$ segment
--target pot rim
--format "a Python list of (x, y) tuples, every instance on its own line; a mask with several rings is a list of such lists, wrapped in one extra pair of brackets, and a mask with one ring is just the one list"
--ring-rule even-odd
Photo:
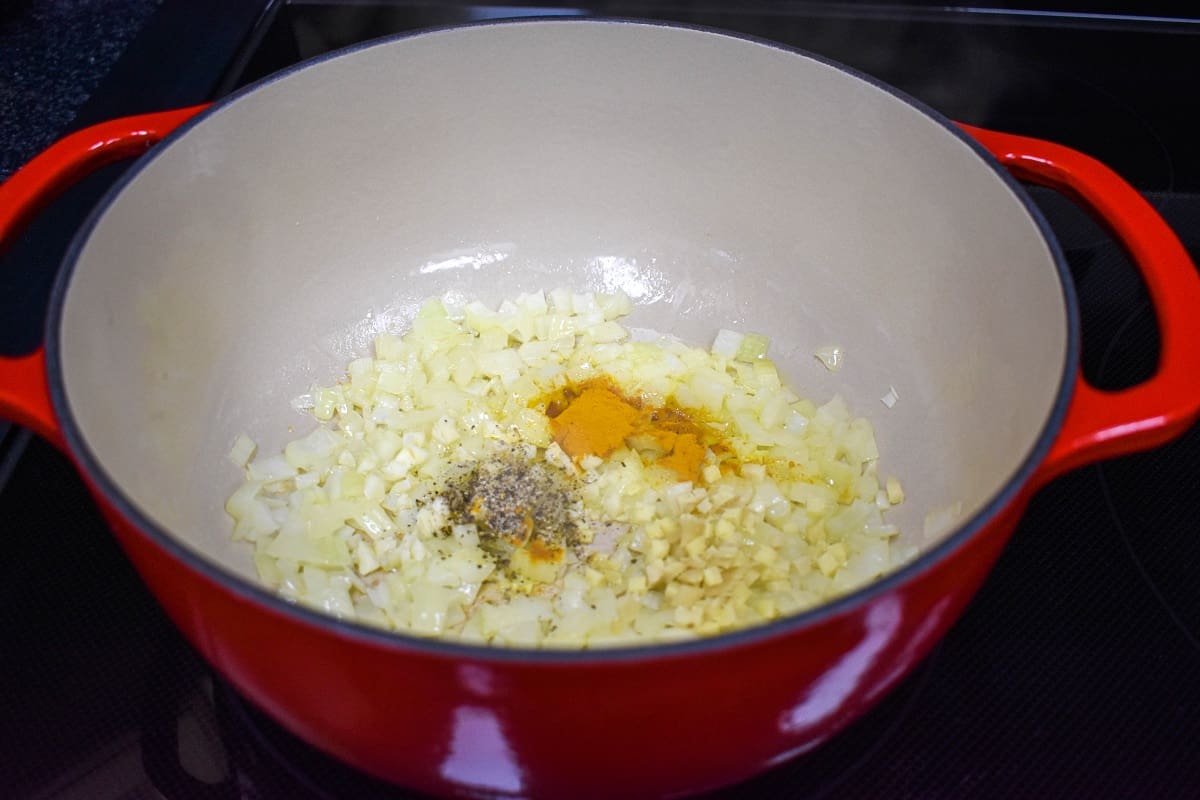
[[(369, 40), (302, 61), (230, 93), (180, 126), (132, 166), (109, 188), (73, 237), (57, 275), (50, 298), (45, 331), (46, 370), (52, 404), (70, 455), (106, 501), (142, 535), (188, 568), (243, 600), (258, 604), (275, 613), (339, 637), (398, 652), (477, 662), (527, 662), (540, 665), (586, 665), (615, 662), (637, 662), (721, 652), (785, 637), (867, 605), (929, 571), (989, 526), (1026, 488), (1049, 451), (1063, 423), (1072, 396), (1080, 346), (1078, 301), (1064, 254), (1045, 217), (1018, 181), (981, 145), (940, 112), (881, 80), (825, 57), (775, 41), (716, 27), (623, 17), (564, 17), (553, 15), (436, 26)], [(389, 46), (409, 38), (472, 28), (555, 24), (610, 24), (673, 28), (736, 39), (807, 58), (863, 80), (919, 111), (972, 149), (996, 174), (1030, 215), (1050, 250), (1062, 290), (1068, 331), (1058, 392), (1041, 431), (1017, 469), (979, 511), (934, 546), (870, 584), (812, 608), (758, 625), (688, 641), (580, 649), (511, 647), (473, 644), (388, 630), (333, 616), (284, 599), (261, 584), (236, 574), (183, 543), (141, 511), (124, 493), (83, 439), (66, 394), (60, 350), (60, 331), (67, 292), (82, 250), (112, 202), (149, 164), (203, 120), (258, 90), (308, 67), (370, 48)]]

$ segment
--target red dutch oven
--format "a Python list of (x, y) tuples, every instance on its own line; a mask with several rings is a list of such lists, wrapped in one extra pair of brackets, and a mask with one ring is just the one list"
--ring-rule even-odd
[[(116, 120), (67, 136), (0, 186), (0, 236), (6, 242), (64, 186), (109, 160), (141, 156), (74, 239), (53, 295), (43, 350), (0, 362), (0, 413), (57, 443), (79, 469), (132, 563), (190, 642), (247, 697), (301, 738), (375, 776), (429, 792), (550, 797), (671, 796), (729, 784), (817, 746), (871, 706), (913, 668), (964, 610), (1038, 487), (1069, 468), (1164, 442), (1185, 430), (1200, 412), (1200, 279), (1179, 241), (1138, 193), (1094, 159), (1054, 144), (957, 125), (886, 86), (817, 57), (718, 32), (654, 24), (560, 20), (466, 26), (375, 43), (300, 66), (214, 105)], [(631, 322), (704, 344), (720, 326), (756, 330), (771, 336), (773, 357), (798, 391), (818, 399), (837, 392), (875, 423), (885, 472), (901, 477), (909, 497), (893, 514), (920, 554), (875, 583), (818, 608), (759, 627), (690, 642), (568, 653), (468, 646), (370, 629), (283, 601), (256, 583), (248, 555), (232, 545), (222, 503), (241, 477), (223, 458), (237, 432), (247, 431), (268, 451), (303, 423), (286, 402), (314, 382), (332, 381), (381, 329), (402, 326), (422, 299), (453, 290), (488, 301), (556, 285), (630, 293), (636, 304)], [(1112, 394), (1091, 387), (1080, 377), (1078, 317), (1063, 255), (1016, 177), (1070, 194), (1110, 228), (1145, 277), (1161, 329), (1161, 364), (1147, 383)], [(842, 344), (847, 366), (830, 374), (811, 357), (819, 345)], [(941, 508), (953, 523), (925, 537), (922, 519)], [(891, 409), (878, 401), (893, 386), (899, 399)]]

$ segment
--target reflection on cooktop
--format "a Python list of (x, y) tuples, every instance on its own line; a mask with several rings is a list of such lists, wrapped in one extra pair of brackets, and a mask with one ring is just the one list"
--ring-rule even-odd
[[(1164, 492), (1182, 498), (1200, 498), (1200, 473), (1195, 456), (1200, 450), (1200, 428), (1193, 427), (1183, 438), (1150, 453), (1096, 466), (1105, 503), (1132, 562), (1131, 568), (1144, 582), (1143, 590), (1152, 594), (1175, 625), (1179, 634), (1200, 654), (1200, 582), (1195, 580), (1200, 568), (1200, 527), (1194, 507), (1189, 503), (1161, 503)], [(1151, 308), (1142, 305), (1125, 319), (1104, 355), (1102, 370), (1106, 373), (1127, 373), (1145, 363), (1146, 352), (1152, 351), (1157, 337)], [(1189, 530), (1192, 535), (1178, 535)]]

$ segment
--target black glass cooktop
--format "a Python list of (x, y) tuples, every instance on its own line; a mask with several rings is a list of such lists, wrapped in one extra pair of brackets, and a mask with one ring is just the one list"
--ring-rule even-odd
[[(1179, 798), (1200, 796), (1200, 568), (1200, 429), (1172, 445), (1067, 475), (1040, 493), (966, 616), (915, 674), (873, 712), (820, 749), (716, 796), (726, 798), (874, 797), (919, 798), (998, 797)], [(461, 21), (545, 14), (656, 18), (722, 27), (783, 41), (857, 67), (966, 122), (1057, 140), (1099, 157), (1141, 188), (1200, 260), (1200, 138), (1192, 125), (1200, 63), (1200, 21), (1172, 16), (1171, 4), (998, 4), (990, 10), (919, 3), (525, 3), (495, 4), (296, 2), (262, 6), (231, 0), (202, 4), (166, 1), (76, 120), (80, 125), (122, 114), (186, 105), (215, 97), (309, 56), (381, 35)], [(209, 670), (165, 619), (115, 545), (69, 464), (48, 445), (9, 429), (0, 447), (0, 796), (25, 798), (372, 798), (407, 797), (315, 752), (260, 715)], [(1153, 372), (1159, 338), (1141, 281), (1105, 233), (1063, 198), (1037, 189), (1033, 193), (1067, 252), (1082, 304), (1085, 374), (1104, 387), (1128, 386)], [(43, 215), (0, 268), (0, 350), (14, 354), (35, 345), (54, 266), (86, 211), (125, 166), (116, 164), (72, 191)]]

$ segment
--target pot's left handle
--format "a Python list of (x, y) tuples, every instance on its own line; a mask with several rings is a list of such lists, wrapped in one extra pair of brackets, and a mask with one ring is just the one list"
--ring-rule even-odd
[[(68, 135), (35, 157), (0, 186), (0, 257), (34, 216), (71, 185), (100, 167), (118, 160), (139, 156), (181, 124), (207, 106), (201, 105), (182, 109), (121, 118), (98, 124)], [(48, 389), (43, 347), (31, 353), (13, 358), (0, 356), (0, 416), (30, 429), (62, 448), (61, 432), (54, 415)]]

